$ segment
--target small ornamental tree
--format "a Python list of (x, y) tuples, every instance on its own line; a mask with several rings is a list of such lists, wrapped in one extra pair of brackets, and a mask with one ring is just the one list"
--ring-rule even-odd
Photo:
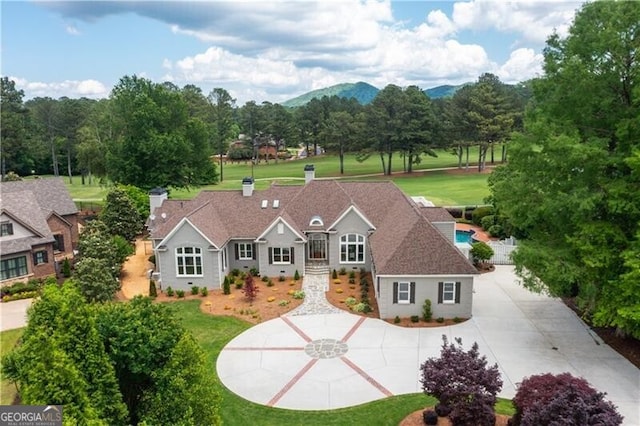
[(254, 301), (257, 295), (258, 289), (256, 286), (252, 275), (248, 274), (245, 279), (244, 282), (243, 290), (242, 290), (245, 295), (245, 297), (250, 303)]
[(563, 373), (558, 375), (546, 374), (532, 376), (525, 378), (519, 386), (513, 401), (516, 411), (513, 420), (513, 425), (530, 425), (549, 424), (551, 419), (563, 425), (594, 425), (613, 426), (622, 424), (622, 417), (616, 410), (615, 406), (604, 399), (605, 394), (597, 391), (584, 379), (575, 377), (568, 373)]
[(502, 381), (496, 364), (488, 368), (486, 356), (480, 356), (477, 343), (473, 344), (471, 349), (465, 352), (462, 347), (461, 339), (456, 339), (457, 345), (448, 343), (447, 337), (443, 335), (443, 342), (440, 358), (430, 358), (421, 365), (422, 376), (421, 381), (424, 392), (437, 398), (439, 403), (436, 409), (440, 414), (450, 412), (449, 417), (454, 425), (485, 426), (493, 426), (495, 422), (495, 414), (493, 410), (496, 400), (496, 396), (502, 386)]

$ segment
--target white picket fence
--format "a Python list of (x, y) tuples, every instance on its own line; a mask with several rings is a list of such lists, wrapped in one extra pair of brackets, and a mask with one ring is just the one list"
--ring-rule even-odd
[(513, 264), (511, 257), (511, 253), (517, 248), (515, 239), (511, 238), (510, 239), (499, 241), (491, 241), (487, 244), (493, 249), (494, 255), (489, 262), (496, 265), (509, 265)]

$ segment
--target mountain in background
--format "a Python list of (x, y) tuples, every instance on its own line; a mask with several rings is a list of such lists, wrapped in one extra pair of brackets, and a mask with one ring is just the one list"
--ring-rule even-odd
[[(360, 104), (365, 105), (370, 103), (381, 90), (365, 82), (359, 82), (357, 83), (343, 83), (309, 92), (284, 102), (281, 104), (286, 107), (296, 107), (303, 106), (313, 99), (320, 99), (325, 96), (329, 97), (336, 96), (343, 98), (355, 98)], [(424, 90), (424, 91), (431, 99), (435, 99), (453, 96), (458, 89), (469, 83), (458, 85), (444, 85)]]
[(360, 104), (365, 105), (371, 102), (380, 90), (375, 87), (365, 82), (358, 82), (356, 83), (344, 83), (312, 91), (284, 102), (281, 104), (286, 107), (298, 107), (306, 104), (313, 99), (320, 99), (325, 96), (329, 97), (336, 96), (343, 98), (355, 98)]

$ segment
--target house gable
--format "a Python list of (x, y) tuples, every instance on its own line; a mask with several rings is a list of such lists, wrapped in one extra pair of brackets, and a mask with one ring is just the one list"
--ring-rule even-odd
[(182, 240), (184, 237), (182, 230), (183, 227), (190, 227), (194, 231), (214, 249), (217, 250), (220, 248), (213, 242), (201, 231), (194, 225), (190, 222), (188, 218), (183, 218), (169, 233), (168, 235), (163, 238), (157, 246), (158, 248), (172, 244), (172, 240), (176, 236), (178, 240)]
[(329, 229), (337, 229), (342, 224), (354, 221), (354, 219), (358, 220), (362, 222), (367, 226), (369, 230), (375, 230), (376, 228), (359, 209), (355, 205), (351, 205), (336, 219), (334, 223), (329, 226)]

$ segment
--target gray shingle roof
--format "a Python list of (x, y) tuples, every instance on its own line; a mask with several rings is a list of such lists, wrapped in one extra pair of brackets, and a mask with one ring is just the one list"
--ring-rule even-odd
[(61, 178), (48, 178), (44, 179), (36, 179), (12, 182), (4, 182), (0, 183), (0, 192), (5, 194), (14, 192), (29, 191), (33, 193), (41, 208), (49, 212), (54, 211), (62, 216), (77, 213), (78, 210)]
[[(266, 190), (254, 192), (251, 197), (242, 197), (242, 191), (204, 191), (191, 201), (166, 200), (155, 212), (155, 219), (150, 231), (153, 239), (164, 239), (183, 218), (187, 218), (220, 248), (231, 238), (256, 238), (280, 215), (300, 233), (310, 229), (309, 224), (313, 216), (321, 216), (326, 230), (351, 206), (355, 206), (376, 228), (369, 241), (377, 273), (382, 275), (475, 274), (476, 270), (454, 245), (433, 226), (430, 221), (453, 221), (452, 217), (443, 209), (426, 210), (417, 206), (392, 181), (370, 182), (347, 182), (331, 180), (314, 180), (303, 186), (273, 186)], [(280, 208), (272, 208), (275, 199), (280, 200)], [(262, 200), (268, 200), (268, 206), (262, 209)], [(166, 219), (161, 219), (162, 213), (166, 213)]]
[(7, 215), (34, 234), (33, 236), (16, 239), (4, 239), (0, 240), (0, 252), (4, 255), (30, 250), (31, 246), (37, 244), (42, 244), (54, 241), (53, 236), (47, 223), (47, 218), (51, 211), (42, 209), (34, 193), (27, 190), (23, 191), (5, 192), (4, 182), (0, 188), (0, 211)]

